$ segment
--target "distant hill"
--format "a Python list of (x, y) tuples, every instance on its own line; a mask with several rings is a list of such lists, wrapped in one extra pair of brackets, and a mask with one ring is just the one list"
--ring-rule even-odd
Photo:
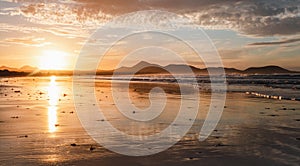
[(25, 76), (46, 76), (55, 75), (60, 76), (58, 75), (65, 76), (69, 76), (73, 75), (73, 71), (69, 71), (53, 70), (40, 70), (36, 67), (28, 66), (30, 65), (26, 65), (19, 68), (14, 68), (5, 66), (1, 66), (0, 69), (0, 76), (3, 77), (8, 77)]
[(21, 76), (25, 76), (29, 75), (39, 69), (35, 67), (32, 67), (27, 65), (25, 66), (24, 66), (20, 68), (15, 68), (11, 67), (3, 66), (0, 67), (0, 76), (8, 76), (12, 77)]
[(190, 65), (176, 64), (171, 64), (169, 65), (168, 65), (164, 67), (163, 68), (169, 71), (181, 73), (187, 73), (191, 71), (193, 71), (195, 73), (199, 72), (203, 72), (203, 70)]
[(26, 65), (24, 66), (20, 68), (19, 67), (19, 71), (26, 72), (31, 72), (39, 70), (37, 67), (33, 67), (28, 65)]
[(5, 66), (0, 66), (0, 70), (4, 70), (13, 71), (19, 71), (19, 69), (18, 68), (14, 68)]
[(1, 66), (0, 69), (1, 70), (7, 70), (11, 72), (32, 72), (38, 70), (38, 69), (39, 68), (30, 66), (28, 65), (24, 65), (26, 66), (22, 66), (21, 68), (14, 68), (5, 66)]
[(173, 72), (172, 73), (180, 74), (189, 73), (191, 69), (195, 74), (208, 74), (208, 71), (210, 71), (210, 74), (217, 74), (223, 72), (224, 70), (226, 74), (281, 74), (296, 73), (300, 73), (300, 72), (292, 71), (283, 68), (278, 66), (271, 66), (255, 67), (251, 67), (245, 70), (240, 70), (233, 68), (228, 68), (214, 67), (201, 69), (190, 65), (180, 64), (171, 64), (166, 66), (162, 66), (155, 64), (151, 64), (147, 62), (143, 61), (142, 61), (131, 67), (121, 67), (115, 70), (99, 71), (98, 70), (97, 74), (111, 74), (115, 73), (116, 74), (134, 74), (132, 73), (141, 74), (167, 74), (169, 70)]
[[(192, 70), (196, 74), (208, 74), (208, 70), (212, 74), (221, 74), (224, 70), (226, 74), (285, 74), (300, 73), (296, 71), (291, 71), (278, 66), (274, 66), (252, 67), (248, 68), (245, 70), (240, 70), (233, 68), (223, 68), (219, 67), (205, 68), (201, 69), (191, 65), (179, 64), (170, 64), (166, 66), (161, 66), (156, 64), (152, 64), (144, 61), (141, 61), (135, 65), (128, 67), (121, 67), (115, 70), (101, 70), (97, 71), (97, 75), (111, 75), (115, 73), (120, 75), (127, 74), (169, 74), (169, 72), (177, 74), (183, 74), (188, 73)], [(0, 66), (0, 76), (29, 76), (27, 75), (36, 76), (43, 76), (56, 75), (69, 76), (73, 75), (73, 71), (47, 70), (40, 70), (37, 68), (26, 65), (20, 68), (13, 68), (5, 66)], [(84, 71), (79, 75), (88, 75), (94, 72)]]
[(140, 74), (146, 74), (157, 73), (164, 72), (166, 71), (162, 70), (161, 66), (155, 64), (151, 64), (147, 62), (143, 61), (142, 61), (131, 67), (121, 67), (113, 71), (109, 71), (112, 73), (113, 72), (121, 74), (126, 74), (138, 72)]
[(0, 70), (0, 76), (5, 77), (9, 76), (10, 77), (24, 76), (28, 75), (28, 73), (15, 71), (11, 71), (4, 69), (6, 70)]
[(253, 67), (247, 68), (247, 69), (243, 71), (243, 73), (248, 74), (266, 74), (283, 73), (296, 73), (298, 72), (291, 71), (278, 66), (265, 66), (263, 67)]

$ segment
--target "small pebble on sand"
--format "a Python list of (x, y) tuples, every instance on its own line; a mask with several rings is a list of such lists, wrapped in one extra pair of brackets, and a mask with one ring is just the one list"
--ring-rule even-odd
[(69, 145), (73, 146), (77, 146), (77, 144), (75, 143), (73, 143)]
[(221, 144), (223, 143), (219, 143), (214, 146), (216, 147), (225, 146), (227, 145)]
[(268, 116), (275, 117), (280, 115), (272, 114)]
[(92, 151), (96, 149), (96, 148), (91, 145), (90, 147), (90, 151)]
[(23, 136), (18, 136), (18, 138), (28, 138), (28, 135), (21, 135)]

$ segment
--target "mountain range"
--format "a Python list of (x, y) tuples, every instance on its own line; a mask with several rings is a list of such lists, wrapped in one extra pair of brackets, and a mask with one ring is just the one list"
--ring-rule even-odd
[[(233, 68), (227, 68), (215, 67), (205, 68), (201, 69), (191, 65), (181, 64), (170, 64), (166, 66), (161, 66), (156, 64), (152, 64), (144, 61), (140, 61), (140, 62), (130, 67), (121, 67), (117, 69), (113, 70), (98, 70), (96, 75), (108, 75), (117, 74), (121, 75), (128, 74), (166, 74), (170, 73), (175, 74), (184, 74), (192, 72), (196, 74), (208, 74), (208, 70), (210, 74), (221, 74), (224, 70), (226, 74), (287, 74), (300, 73), (299, 71), (293, 71), (285, 69), (281, 67), (272, 65), (272, 66), (255, 67), (251, 67), (244, 70), (241, 70)], [(14, 68), (3, 66), (0, 67), (0, 76), (24, 76), (31, 75), (36, 76), (59, 75), (72, 75), (74, 71), (65, 71), (43, 70), (39, 70), (38, 68), (26, 65), (20, 68)], [(88, 72), (82, 72), (84, 76), (84, 74), (91, 74)]]
[(208, 70), (211, 74), (216, 74), (220, 73), (224, 70), (226, 74), (285, 74), (300, 73), (300, 72), (288, 70), (278, 66), (270, 65), (272, 66), (255, 67), (251, 67), (244, 70), (241, 70), (233, 68), (229, 68), (215, 67), (205, 68), (201, 69), (191, 65), (179, 64), (170, 64), (166, 66), (161, 66), (156, 64), (152, 64), (144, 61), (142, 61), (131, 67), (121, 67), (115, 70), (102, 70), (97, 72), (97, 74), (101, 75), (102, 74), (134, 74), (132, 73), (141, 74), (165, 74), (169, 73), (169, 71), (173, 73), (180, 74), (188, 73), (192, 71), (196, 74), (208, 74)]
[(26, 66), (22, 66), (21, 68), (15, 68), (4, 66), (0, 66), (0, 70), (7, 70), (11, 72), (32, 72), (40, 69), (36, 68), (38, 67), (33, 67), (28, 65), (24, 65)]

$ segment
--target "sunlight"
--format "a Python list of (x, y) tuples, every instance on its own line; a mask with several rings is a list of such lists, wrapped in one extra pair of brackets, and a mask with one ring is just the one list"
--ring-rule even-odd
[(54, 132), (56, 131), (57, 119), (57, 107), (59, 99), (60, 91), (60, 89), (56, 82), (56, 78), (55, 76), (51, 76), (50, 78), (50, 82), (48, 88), (48, 93), (49, 99), (48, 104), (49, 102), (48, 113), (48, 129), (50, 133)]
[(57, 107), (55, 106), (49, 106), (48, 109), (48, 130), (51, 134), (52, 133), (56, 131), (57, 117)]
[(48, 88), (49, 104), (51, 106), (56, 106), (58, 103), (60, 90), (56, 83), (56, 78), (55, 76), (51, 76), (50, 78), (50, 82)]
[(43, 70), (61, 70), (66, 68), (68, 64), (67, 59), (68, 54), (66, 52), (55, 50), (45, 50), (41, 56), (39, 60), (39, 68)]

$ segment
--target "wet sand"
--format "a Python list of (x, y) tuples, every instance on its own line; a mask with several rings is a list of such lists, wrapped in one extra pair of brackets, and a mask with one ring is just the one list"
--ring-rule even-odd
[[(300, 158), (300, 147), (299, 138), (300, 108), (299, 101), (276, 100), (250, 97), (243, 93), (227, 93), (226, 106), (219, 124), (212, 134), (205, 141), (201, 142), (197, 139), (210, 102), (210, 93), (201, 93), (200, 112), (194, 125), (183, 139), (172, 147), (165, 151), (154, 155), (143, 157), (129, 157), (111, 152), (95, 142), (84, 130), (81, 126), (74, 107), (72, 95), (72, 83), (70, 78), (64, 77), (57, 77), (55, 81), (48, 77), (24, 77), (22, 78), (2, 78), (0, 86), (0, 165), (168, 165), (298, 165)], [(156, 120), (138, 125), (134, 122), (130, 123), (118, 113), (111, 98), (109, 81), (97, 81), (96, 86), (96, 92), (98, 103), (82, 103), (101, 107), (109, 122), (120, 130), (132, 134), (149, 134), (161, 131), (176, 117), (176, 110), (180, 97), (177, 93), (176, 87), (165, 84), (163, 86), (167, 93), (168, 98), (166, 108), (161, 116)], [(155, 84), (137, 82), (130, 87), (130, 96), (134, 104), (140, 108), (146, 108), (150, 103), (148, 97), (149, 88)]]

